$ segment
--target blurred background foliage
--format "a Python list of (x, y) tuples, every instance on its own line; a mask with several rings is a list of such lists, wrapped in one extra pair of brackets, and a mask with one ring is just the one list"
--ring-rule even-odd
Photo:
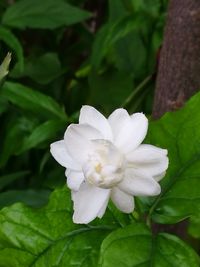
[(29, 205), (38, 207), (47, 202), (50, 191), (56, 187), (65, 183), (64, 172), (63, 168), (58, 165), (51, 156), (49, 150), (50, 143), (61, 138), (68, 124), (72, 122), (77, 122), (79, 111), (83, 104), (93, 105), (106, 115), (116, 108), (121, 107), (127, 108), (129, 112), (143, 111), (147, 115), (151, 115), (157, 64), (162, 40), (166, 14), (167, 0), (94, 0), (44, 0), (1, 0), (0, 5), (0, 58), (2, 62), (8, 52), (12, 52), (12, 57), (9, 75), (1, 81), (0, 98), (0, 208), (11, 204), (17, 201), (23, 201)]

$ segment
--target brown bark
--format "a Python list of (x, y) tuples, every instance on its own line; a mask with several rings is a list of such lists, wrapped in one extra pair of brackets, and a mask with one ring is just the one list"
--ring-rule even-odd
[(169, 7), (163, 45), (161, 50), (158, 69), (158, 74), (156, 84), (156, 88), (153, 111), (153, 117), (158, 118), (167, 111), (175, 110), (181, 107), (187, 99), (200, 89), (200, 0), (170, 0)]

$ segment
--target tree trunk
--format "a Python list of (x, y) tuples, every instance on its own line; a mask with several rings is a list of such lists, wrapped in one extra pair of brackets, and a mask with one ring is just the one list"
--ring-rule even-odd
[[(164, 36), (164, 40), (158, 64), (158, 72), (156, 82), (156, 89), (153, 108), (153, 118), (159, 118), (166, 112), (178, 109), (183, 106), (185, 101), (200, 89), (200, 0), (170, 0), (167, 21)], [(196, 241), (187, 234), (188, 221), (186, 220), (174, 225), (161, 225), (155, 224), (152, 231), (157, 232), (164, 231), (175, 234), (190, 242), (194, 245)]]
[(187, 99), (200, 89), (200, 0), (170, 0), (169, 7), (163, 45), (161, 50), (158, 69), (158, 74), (156, 84), (156, 89), (153, 110), (153, 117), (158, 118), (166, 112), (175, 110), (181, 107)]

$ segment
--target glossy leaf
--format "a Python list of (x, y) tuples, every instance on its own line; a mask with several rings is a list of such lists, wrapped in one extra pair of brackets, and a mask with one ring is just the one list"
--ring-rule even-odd
[(8, 8), (4, 14), (2, 20), (3, 24), (7, 25), (11, 27), (22, 29), (29, 28), (54, 29), (58, 27), (70, 25), (80, 22), (90, 17), (90, 13), (75, 7), (69, 4), (62, 0), (56, 0), (58, 1), (50, 0), (46, 0), (41, 2), (40, 0), (20, 0)]
[(192, 248), (191, 248), (185, 243), (177, 237), (169, 234), (163, 233), (153, 236), (149, 230), (145, 225), (137, 223), (126, 227), (122, 229), (117, 230), (113, 232), (103, 241), (100, 254), (100, 262), (99, 266), (104, 267), (117, 267), (115, 266), (124, 267), (148, 267), (152, 266), (157, 267), (178, 267), (182, 266), (187, 267), (198, 267), (200, 263), (200, 259)]
[(105, 226), (90, 227), (86, 226), (78, 226), (72, 223), (71, 218), (71, 202), (68, 191), (64, 188), (56, 191), (52, 194), (48, 206), (40, 209), (34, 209), (27, 207), (22, 204), (16, 204), (11, 207), (3, 209), (0, 213), (0, 267), (25, 267), (29, 266), (40, 267), (53, 267), (57, 266), (62, 267), (70, 266), (83, 267), (96, 267), (97, 265), (99, 248), (104, 237), (110, 232)]
[(21, 84), (12, 82), (5, 82), (2, 89), (2, 95), (8, 100), (14, 104), (25, 110), (27, 110), (40, 115), (41, 117), (52, 118), (59, 118), (66, 121), (67, 117), (65, 113), (62, 108), (58, 105), (58, 103), (49, 96), (45, 95), (38, 91), (27, 87)]
[(192, 97), (183, 108), (176, 112), (167, 113), (158, 121), (151, 123), (148, 135), (148, 141), (152, 144), (168, 149), (170, 163), (166, 176), (162, 181), (162, 194), (155, 198), (150, 210), (150, 216), (152, 216), (155, 221), (162, 223), (175, 223), (185, 218), (198, 216), (200, 209), (200, 128), (200, 112), (199, 108), (200, 104), (200, 95), (199, 93)]

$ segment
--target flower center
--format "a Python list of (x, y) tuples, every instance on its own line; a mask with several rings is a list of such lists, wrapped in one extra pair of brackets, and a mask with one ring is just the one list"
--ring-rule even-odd
[(110, 141), (104, 140), (93, 140), (94, 149), (93, 153), (89, 154), (87, 162), (83, 166), (83, 172), (87, 181), (89, 183), (102, 188), (110, 188), (116, 185), (123, 179), (124, 173), (124, 167), (125, 161), (123, 156), (120, 152)]

